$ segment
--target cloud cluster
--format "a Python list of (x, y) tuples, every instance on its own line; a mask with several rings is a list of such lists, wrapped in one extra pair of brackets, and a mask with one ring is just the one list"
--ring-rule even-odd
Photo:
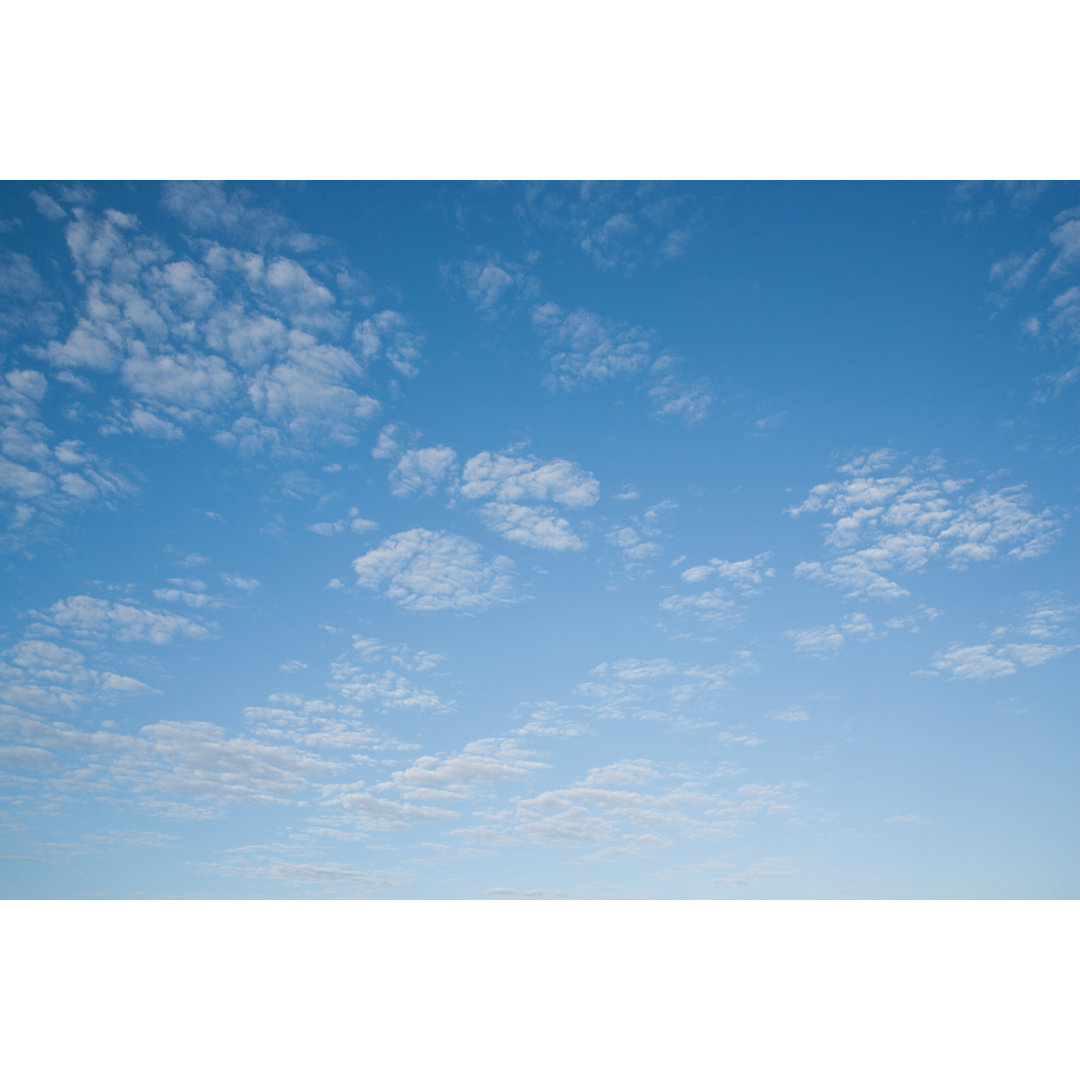
[(75, 281), (83, 293), (74, 327), (64, 338), (46, 341), (35, 351), (56, 369), (109, 389), (113, 405), (99, 422), (105, 434), (131, 433), (157, 439), (182, 439), (193, 426), (207, 430), (218, 442), (247, 452), (283, 450), (319, 440), (355, 445), (359, 430), (379, 411), (378, 401), (364, 389), (371, 384), (370, 367), (384, 365), (401, 375), (416, 374), (422, 338), (399, 311), (386, 310), (358, 320), (350, 308), (365, 300), (349, 272), (310, 255), (320, 244), (240, 189), (188, 184), (165, 186), (163, 202), (190, 230), (187, 253), (176, 253), (159, 238), (145, 231), (136, 216), (111, 209), (99, 213), (83, 205), (60, 209)]
[(459, 492), (467, 500), (488, 499), (480, 509), (481, 520), (492, 530), (506, 539), (530, 548), (553, 551), (582, 551), (586, 543), (574, 533), (568, 521), (545, 503), (553, 503), (571, 509), (582, 509), (594, 505), (599, 497), (599, 483), (593, 476), (574, 463), (564, 459), (542, 460), (536, 457), (484, 451), (469, 459), (464, 466)]
[(764, 565), (773, 557), (770, 551), (743, 560), (731, 561), (714, 558), (706, 563), (690, 567), (680, 573), (682, 580), (689, 584), (697, 584), (713, 578), (719, 579), (723, 584), (695, 593), (674, 593), (660, 602), (661, 611), (678, 616), (691, 615), (716, 627), (733, 626), (742, 621), (746, 608), (746, 600), (759, 594), (764, 583), (775, 576), (775, 569)]
[(379, 591), (407, 611), (421, 613), (445, 611), (467, 614), (479, 612), (495, 605), (514, 602), (517, 598), (513, 588), (514, 563), (503, 555), (486, 562), (480, 545), (466, 538), (452, 533), (416, 528), (395, 534), (378, 546), (353, 561), (353, 566), (360, 587)]
[(112, 505), (136, 492), (132, 479), (77, 440), (60, 438), (40, 420), (42, 405), (50, 384), (42, 372), (26, 369), (10, 369), (0, 378), (0, 507), (7, 515), (3, 536), (7, 544), (18, 544), (38, 534), (38, 526), (59, 527), (65, 514), (93, 507)]
[(1050, 549), (1061, 534), (1060, 520), (1054, 509), (1032, 509), (1032, 497), (1023, 485), (968, 491), (972, 481), (947, 477), (939, 462), (912, 463), (899, 469), (893, 468), (895, 455), (885, 450), (855, 458), (838, 470), (845, 478), (816, 485), (802, 503), (787, 510), (792, 517), (826, 512), (833, 520), (823, 527), (826, 547), (839, 553), (823, 561), (803, 561), (796, 566), (795, 574), (843, 590), (848, 597), (895, 599), (909, 594), (891, 575), (919, 572), (934, 559), (955, 570), (996, 559), (1021, 560), (1038, 557)]
[(660, 263), (680, 258), (691, 244), (699, 228), (698, 212), (693, 197), (666, 185), (651, 183), (587, 182), (583, 183), (543, 183), (526, 185), (518, 212), (526, 221), (568, 234), (574, 244), (591, 263), (603, 270), (617, 268), (630, 273), (643, 258)]

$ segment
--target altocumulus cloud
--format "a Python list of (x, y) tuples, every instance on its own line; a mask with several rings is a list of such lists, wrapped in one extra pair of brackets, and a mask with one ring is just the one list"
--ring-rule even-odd
[(513, 587), (514, 563), (503, 555), (486, 561), (480, 544), (456, 534), (417, 528), (393, 535), (377, 547), (354, 560), (353, 567), (360, 587), (383, 591), (385, 596), (406, 610), (416, 612), (454, 611), (460, 613), (476, 613), (494, 605), (513, 602), (516, 598)]

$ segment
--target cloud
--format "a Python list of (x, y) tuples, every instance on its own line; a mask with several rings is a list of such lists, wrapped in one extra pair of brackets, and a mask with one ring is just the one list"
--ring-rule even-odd
[(484, 451), (469, 459), (463, 470), (461, 493), (467, 499), (485, 498), (508, 502), (535, 501), (550, 501), (575, 509), (593, 506), (599, 498), (599, 484), (593, 475), (574, 463), (564, 459), (542, 460), (533, 456), (525, 457)]
[(963, 569), (977, 563), (998, 559), (1021, 560), (1037, 557), (1049, 550), (1061, 535), (1061, 523), (1054, 509), (1031, 509), (1032, 498), (1023, 484), (994, 490), (984, 488), (964, 494), (971, 481), (947, 477), (940, 462), (914, 463), (894, 472), (889, 470), (896, 455), (883, 450), (854, 459), (838, 469), (846, 479), (816, 485), (802, 503), (787, 510), (792, 517), (825, 511), (834, 519), (823, 527), (826, 547), (842, 553), (822, 561), (802, 561), (796, 566), (795, 574), (843, 590), (848, 597), (894, 599), (909, 595), (908, 590), (886, 574), (921, 572), (931, 561), (941, 561), (952, 569)]
[(385, 310), (357, 324), (354, 330), (354, 337), (365, 360), (372, 361), (384, 359), (401, 375), (411, 378), (418, 374), (424, 340), (424, 335), (410, 328), (409, 320), (401, 312)]
[(651, 337), (639, 328), (620, 328), (613, 321), (581, 309), (566, 314), (552, 301), (535, 306), (532, 315), (532, 323), (542, 337), (555, 384), (562, 389), (572, 389), (586, 383), (594, 383), (637, 374), (649, 368), (653, 362)]
[(728, 596), (721, 587), (695, 594), (673, 594), (660, 601), (660, 609), (670, 614), (680, 616), (690, 615), (715, 625), (735, 625), (742, 620), (742, 610), (737, 601)]
[(492, 318), (502, 309), (513, 303), (511, 298), (513, 294), (526, 297), (534, 295), (539, 291), (539, 284), (522, 263), (504, 261), (497, 253), (481, 253), (480, 258), (446, 265), (442, 268), (444, 278), (448, 281), (459, 284), (478, 313), (484, 318)]
[(111, 394), (112, 408), (101, 427), (104, 433), (178, 439), (194, 424), (210, 429), (217, 442), (245, 453), (288, 452), (296, 446), (326, 441), (355, 445), (359, 429), (379, 411), (378, 400), (356, 388), (368, 378), (367, 361), (385, 356), (400, 375), (414, 368), (419, 339), (399, 312), (384, 311), (354, 327), (348, 309), (354, 298), (353, 278), (340, 266), (335, 274), (326, 260), (302, 262), (264, 249), (283, 246), (299, 257), (317, 246), (247, 192), (210, 185), (166, 185), (164, 204), (198, 232), (228, 236), (264, 250), (229, 248), (214, 240), (188, 237), (193, 254), (179, 257), (133, 215), (110, 209), (97, 213), (83, 206), (73, 207), (63, 226), (75, 278), (82, 294), (74, 325), (65, 338), (53, 337), (31, 351), (59, 369), (80, 369)]
[(680, 258), (692, 244), (700, 228), (699, 214), (693, 196), (672, 186), (653, 183), (595, 182), (581, 183), (541, 183), (526, 185), (517, 213), (531, 223), (567, 234), (575, 247), (595, 266), (602, 270), (617, 269), (630, 274), (643, 260), (662, 263)]
[(790, 639), (797, 653), (825, 658), (835, 655), (843, 648), (844, 636), (833, 624), (825, 626), (817, 626), (802, 630), (789, 630), (784, 632), (784, 636)]
[(170, 644), (177, 636), (201, 640), (210, 636), (210, 629), (205, 625), (182, 616), (94, 598), (84, 595), (77, 595), (57, 602), (39, 616), (44, 622), (69, 631), (79, 637), (98, 639), (111, 637), (118, 641), (145, 641), (158, 645)]
[(427, 496), (434, 495), (439, 486), (456, 470), (457, 454), (451, 447), (439, 446), (405, 451), (389, 474), (392, 494), (396, 497)]
[(218, 182), (166, 182), (162, 188), (162, 204), (166, 210), (179, 217), (190, 228), (201, 234), (221, 234), (260, 246), (282, 247), (295, 251), (308, 251), (320, 245), (320, 240), (300, 230), (282, 214), (272, 207), (260, 204), (255, 195), (247, 189)]
[(583, 551), (587, 545), (571, 530), (568, 522), (548, 507), (533, 507), (510, 503), (493, 502), (484, 505), (480, 511), (480, 517), (491, 530), (506, 539), (530, 548), (553, 551)]
[(425, 756), (418, 759), (409, 767), (391, 774), (393, 782), (405, 791), (419, 797), (433, 789), (459, 795), (471, 793), (474, 789), (503, 781), (524, 780), (537, 770), (550, 768), (549, 764), (533, 760), (535, 752), (522, 747), (516, 740), (507, 738), (488, 738), (471, 741), (460, 751), (445, 755)]
[(1027, 667), (1037, 666), (1064, 655), (1080, 647), (1076, 645), (1069, 646), (1031, 643), (1015, 643), (1003, 645), (954, 646), (935, 654), (931, 667), (948, 673), (955, 679), (967, 680), (974, 679), (983, 680), (1013, 675), (1017, 672), (1017, 664)]
[(57, 440), (54, 432), (41, 421), (41, 407), (49, 388), (49, 381), (40, 371), (10, 369), (0, 379), (0, 508), (8, 514), (8, 525), (2, 537), (7, 545), (16, 547), (40, 536), (46, 530), (56, 531), (65, 515), (95, 507), (113, 507), (119, 499), (133, 495), (136, 486), (107, 460), (88, 450), (79, 440)]
[(1060, 275), (1080, 264), (1080, 206), (1060, 212), (1055, 219), (1057, 226), (1051, 233), (1050, 239), (1057, 251), (1049, 270), (1050, 277)]
[(1051, 374), (1042, 374), (1036, 377), (1036, 384), (1038, 388), (1032, 399), (1037, 403), (1045, 403), (1050, 400), (1058, 398), (1066, 388), (1080, 381), (1080, 363)]
[(699, 379), (689, 384), (684, 382), (673, 375), (665, 375), (648, 391), (655, 403), (655, 415), (659, 417), (675, 416), (682, 419), (689, 424), (699, 423), (707, 417), (709, 408), (714, 399), (706, 379)]
[(461, 613), (476, 613), (494, 605), (515, 602), (513, 583), (514, 563), (501, 555), (486, 562), (479, 544), (458, 535), (418, 528), (392, 535), (380, 545), (354, 560), (353, 565), (360, 587), (381, 591), (389, 599), (410, 612), (451, 611)]
[(707, 563), (689, 567), (680, 574), (684, 583), (695, 584), (716, 577), (726, 584), (694, 594), (674, 594), (664, 599), (660, 605), (662, 610), (675, 615), (691, 615), (716, 625), (734, 625), (741, 621), (744, 615), (746, 599), (758, 595), (764, 582), (775, 576), (775, 570), (764, 565), (773, 557), (770, 551), (735, 562), (713, 558)]
[(768, 579), (775, 577), (775, 569), (764, 565), (772, 558), (772, 552), (766, 552), (741, 561), (734, 562), (713, 558), (706, 563), (688, 568), (681, 573), (682, 580), (689, 583), (695, 583), (713, 577), (718, 577), (745, 595), (753, 595), (759, 591), (758, 587)]
[(257, 579), (245, 577), (238, 574), (226, 573), (222, 573), (218, 575), (223, 583), (229, 586), (249, 594), (261, 587), (261, 583)]

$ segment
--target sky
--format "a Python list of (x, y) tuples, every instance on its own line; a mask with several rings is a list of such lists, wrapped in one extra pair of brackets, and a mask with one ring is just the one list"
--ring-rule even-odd
[(1080, 653), (1076, 505), (1080, 355), (1080, 183), (0, 184), (0, 553), (4, 575), (0, 656), (0, 896), (11, 898), (1075, 898), (1077, 894), (1077, 663)]

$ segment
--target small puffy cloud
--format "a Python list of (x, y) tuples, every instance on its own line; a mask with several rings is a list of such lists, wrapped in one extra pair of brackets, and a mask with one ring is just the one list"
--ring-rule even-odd
[(522, 747), (516, 740), (505, 738), (487, 738), (473, 741), (458, 752), (442, 756), (427, 756), (419, 758), (409, 767), (393, 774), (394, 783), (405, 789), (440, 789), (453, 793), (465, 793), (478, 786), (484, 786), (502, 781), (527, 779), (534, 771), (551, 767), (545, 763), (533, 760), (535, 752)]
[(391, 423), (384, 425), (379, 434), (375, 445), (371, 451), (371, 457), (378, 459), (386, 459), (394, 456), (400, 451), (400, 437), (401, 429), (400, 425)]
[(1034, 510), (1029, 492), (1022, 484), (994, 490), (984, 488), (964, 494), (971, 481), (947, 477), (940, 461), (916, 462), (899, 469), (894, 466), (897, 455), (887, 450), (860, 455), (839, 468), (844, 479), (815, 485), (802, 503), (787, 509), (790, 516), (826, 512), (834, 519), (823, 526), (826, 547), (839, 553), (825, 560), (799, 562), (795, 574), (843, 590), (848, 597), (896, 599), (910, 594), (892, 575), (919, 572), (936, 560), (955, 570), (998, 559), (1023, 560), (1040, 556), (1054, 545), (1062, 532), (1059, 513), (1048, 508)]
[(1026, 667), (1038, 666), (1067, 654), (1080, 646), (1072, 645), (1068, 646), (1026, 642), (1001, 645), (955, 646), (936, 654), (931, 665), (934, 669), (948, 673), (955, 679), (967, 680), (972, 679), (983, 680), (1013, 675), (1018, 671), (1017, 664)]
[(696, 594), (676, 594), (666, 597), (659, 605), (662, 611), (675, 615), (691, 615), (714, 624), (734, 624), (742, 619), (741, 606), (721, 588), (717, 588)]
[(490, 529), (506, 539), (524, 546), (548, 551), (582, 551), (587, 546), (571, 529), (568, 522), (549, 507), (533, 507), (511, 503), (493, 502), (484, 505), (480, 512), (481, 518)]
[(242, 575), (230, 573), (223, 573), (218, 575), (221, 581), (228, 586), (249, 594), (257, 590), (261, 584), (257, 579), (242, 576)]
[(784, 636), (790, 639), (797, 653), (825, 658), (833, 656), (842, 649), (844, 642), (844, 635), (832, 624), (825, 626), (817, 626), (802, 630), (789, 630), (784, 632)]
[(479, 612), (495, 605), (514, 601), (513, 581), (514, 563), (503, 556), (487, 561), (479, 544), (459, 535), (418, 528), (392, 535), (380, 545), (354, 560), (353, 567), (360, 587), (378, 591), (409, 612), (451, 611), (461, 613)]
[(67, 213), (64, 209), (52, 196), (41, 190), (35, 190), (30, 192), (30, 197), (39, 213), (47, 219), (54, 222), (67, 218)]
[(626, 525), (611, 529), (606, 535), (607, 541), (615, 547), (622, 562), (629, 569), (635, 568), (645, 561), (659, 556), (663, 551), (659, 542), (644, 540), (632, 526)]
[(1032, 400), (1038, 403), (1043, 403), (1059, 397), (1065, 389), (1080, 382), (1080, 364), (1075, 364), (1054, 373), (1038, 375), (1036, 379), (1037, 389)]
[(714, 399), (706, 380), (700, 378), (692, 383), (686, 383), (672, 373), (663, 377), (648, 391), (655, 404), (655, 415), (659, 417), (677, 417), (689, 424), (699, 423), (707, 417), (709, 408)]
[(637, 374), (647, 369), (653, 362), (652, 344), (649, 335), (638, 327), (624, 328), (607, 319), (582, 309), (566, 313), (551, 301), (533, 308), (532, 323), (543, 339), (555, 382), (560, 388), (571, 389), (585, 383), (606, 381), (613, 378)]
[(772, 558), (772, 552), (766, 552), (741, 561), (729, 561), (713, 558), (708, 563), (691, 567), (683, 571), (681, 575), (683, 581), (690, 583), (706, 580), (711, 577), (718, 577), (743, 593), (748, 594), (755, 593), (765, 580), (775, 576), (775, 569), (764, 565)]
[(287, 673), (295, 673), (306, 669), (308, 665), (304, 662), (299, 660), (291, 660), (280, 665), (280, 671)]
[(399, 459), (389, 475), (392, 494), (397, 497), (422, 496), (432, 496), (441, 484), (448, 479), (456, 468), (457, 454), (451, 447), (438, 446), (406, 451)]
[(103, 672), (101, 685), (103, 690), (112, 692), (128, 694), (160, 694), (161, 692), (134, 678), (110, 672)]
[(524, 457), (483, 451), (467, 461), (463, 471), (461, 494), (468, 499), (482, 498), (510, 502), (537, 501), (552, 501), (571, 508), (580, 509), (594, 505), (599, 497), (599, 482), (579, 465), (564, 459), (542, 460), (532, 456)]
[(177, 637), (200, 639), (210, 636), (209, 628), (186, 617), (80, 595), (67, 598), (56, 603), (41, 615), (42, 620), (80, 636), (95, 638), (112, 637), (120, 641), (146, 641), (159, 645), (171, 643)]
[(409, 320), (401, 312), (385, 310), (358, 324), (354, 330), (354, 337), (364, 358), (368, 361), (385, 358), (398, 373), (411, 378), (418, 373), (424, 339), (424, 335), (410, 328)]
[(333, 522), (320, 522), (307, 525), (308, 530), (320, 536), (329, 536), (342, 532), (346, 524), (341, 520)]

